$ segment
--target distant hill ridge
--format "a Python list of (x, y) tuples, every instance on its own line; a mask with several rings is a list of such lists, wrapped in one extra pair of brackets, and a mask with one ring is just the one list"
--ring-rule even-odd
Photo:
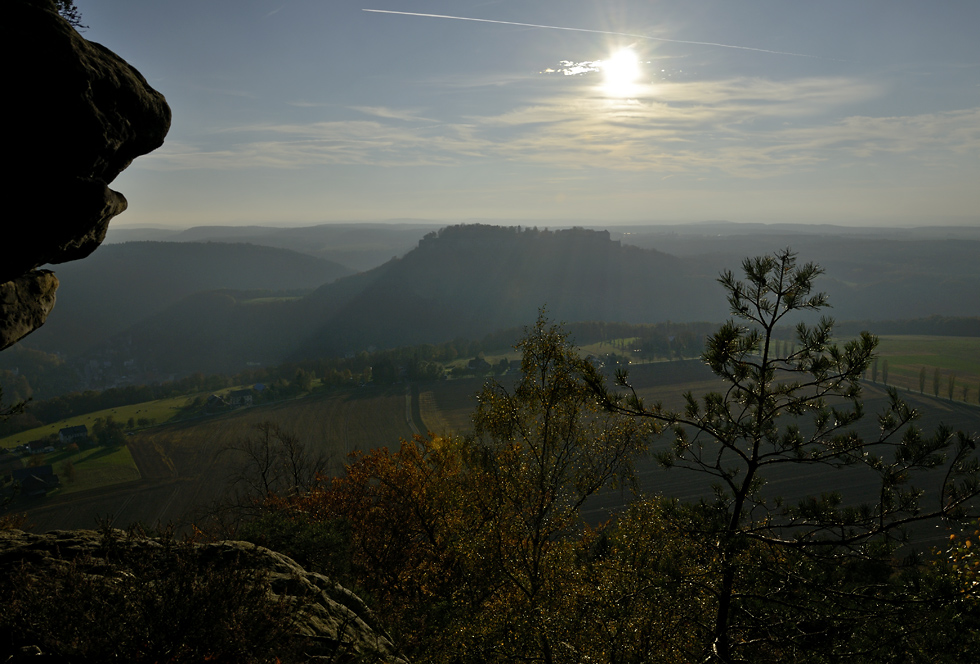
[(365, 223), (325, 224), (288, 228), (269, 226), (197, 226), (183, 230), (128, 228), (110, 229), (107, 242), (116, 242), (142, 239), (163, 240), (174, 242), (243, 242), (291, 250), (342, 264), (358, 271), (370, 270), (395, 256), (400, 256), (415, 247), (418, 240), (422, 235), (441, 226), (435, 222), (415, 222), (406, 220), (402, 223)]
[(241, 243), (189, 243), (141, 241), (103, 246), (86, 260), (58, 266), (62, 280), (55, 311), (46, 325), (28, 339), (31, 345), (70, 354), (78, 353), (192, 294), (220, 289), (283, 291), (308, 291), (354, 271), (342, 265), (284, 249)]
[(256, 302), (231, 290), (193, 293), (142, 319), (114, 338), (100, 355), (129, 361), (156, 374), (239, 371), (249, 363), (274, 364), (293, 358), (353, 353), (366, 349), (439, 342), (460, 337), (481, 338), (491, 331), (528, 324), (544, 305), (559, 320), (605, 320), (635, 322), (720, 319), (725, 311), (720, 299), (695, 296), (698, 287), (713, 290), (713, 278), (691, 277), (680, 260), (657, 251), (640, 249), (611, 240), (609, 232), (578, 229), (552, 231), (462, 224), (425, 235), (413, 250), (374, 269), (326, 283), (304, 298), (291, 301)]
[[(603, 320), (633, 322), (659, 322), (668, 318), (702, 320), (711, 315), (722, 318), (724, 310), (692, 295), (711, 280), (690, 278), (679, 259), (656, 251), (640, 249), (611, 240), (608, 232), (576, 228), (553, 231), (482, 225), (458, 225), (425, 235), (415, 250), (381, 267), (384, 274), (338, 308), (337, 313), (297, 349), (296, 356), (309, 356), (353, 349), (358, 342), (380, 347), (441, 341), (460, 336), (477, 338), (492, 330), (522, 325), (534, 319), (539, 308), (546, 305), (550, 316), (562, 320)], [(345, 280), (318, 289), (302, 306), (333, 308)]]
[[(481, 338), (496, 330), (529, 324), (543, 305), (553, 319), (567, 322), (596, 321), (637, 323), (723, 321), (730, 313), (716, 280), (721, 269), (738, 270), (743, 257), (772, 252), (785, 237), (739, 237), (734, 249), (717, 236), (705, 239), (705, 253), (676, 256), (658, 249), (672, 245), (670, 237), (641, 236), (648, 249), (626, 244), (634, 238), (615, 239), (609, 231), (578, 228), (552, 230), (467, 223), (425, 233), (410, 251), (370, 270), (328, 281), (300, 299), (262, 302), (223, 284), (181, 300), (175, 298), (140, 320), (104, 348), (114, 357), (134, 359), (135, 364), (166, 374), (198, 371), (236, 373), (250, 363), (277, 364), (291, 359), (342, 355), (367, 350), (438, 342), (459, 338)], [(916, 242), (852, 240), (827, 235), (798, 238), (817, 255), (802, 252), (799, 260), (823, 263), (828, 273), (817, 282), (834, 306), (828, 313), (841, 321), (980, 315), (980, 273), (964, 259), (977, 245), (969, 240)], [(169, 278), (163, 270), (155, 279), (166, 284)]]

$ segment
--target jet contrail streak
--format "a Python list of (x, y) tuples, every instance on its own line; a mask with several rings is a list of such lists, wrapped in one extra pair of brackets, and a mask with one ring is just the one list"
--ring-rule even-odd
[(541, 29), (569, 31), (622, 36), (647, 40), (725, 48), (789, 56), (832, 60), (836, 59), (813, 55), (718, 43), (664, 38), (640, 34), (591, 29), (536, 24), (446, 15), (374, 9), (361, 9), (366, 12), (430, 18), (445, 19), (508, 25), (536, 28)]

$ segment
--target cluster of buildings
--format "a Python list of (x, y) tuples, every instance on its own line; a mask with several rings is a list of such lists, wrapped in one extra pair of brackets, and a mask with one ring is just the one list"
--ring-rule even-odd
[(55, 473), (51, 464), (35, 463), (30, 462), (44, 454), (56, 451), (74, 443), (81, 447), (91, 444), (87, 428), (84, 424), (61, 429), (56, 440), (49, 438), (34, 440), (12, 449), (0, 449), (0, 501), (6, 502), (16, 496), (31, 497), (43, 496), (61, 485), (60, 477)]

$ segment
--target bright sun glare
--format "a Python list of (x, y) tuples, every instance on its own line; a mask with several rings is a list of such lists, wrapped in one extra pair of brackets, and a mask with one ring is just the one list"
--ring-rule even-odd
[(639, 57), (631, 48), (624, 48), (613, 54), (609, 59), (602, 61), (601, 67), (605, 78), (605, 87), (609, 94), (617, 96), (628, 96), (639, 79), (642, 73)]

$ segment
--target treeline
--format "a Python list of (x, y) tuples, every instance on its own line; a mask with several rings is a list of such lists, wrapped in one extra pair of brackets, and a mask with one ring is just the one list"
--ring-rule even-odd
[[(623, 350), (639, 358), (652, 360), (657, 359), (689, 358), (699, 356), (703, 350), (706, 337), (717, 328), (717, 323), (700, 322), (686, 323), (667, 322), (654, 324), (633, 324), (620, 322), (587, 321), (572, 323), (562, 323), (571, 341), (580, 347), (602, 342), (619, 342)], [(511, 346), (524, 334), (524, 328), (510, 328), (486, 336), (480, 344), (482, 352), (494, 352)]]
[[(30, 401), (25, 410), (0, 424), (0, 437), (91, 412), (196, 393), (213, 392), (239, 385), (264, 384), (268, 389), (261, 399), (272, 400), (294, 396), (308, 390), (312, 381), (319, 380), (322, 387), (328, 389), (366, 383), (389, 384), (402, 380), (423, 381), (441, 379), (445, 374), (445, 365), (461, 359), (509, 351), (524, 332), (523, 328), (510, 328), (493, 333), (479, 340), (456, 339), (447, 342), (360, 353), (344, 358), (320, 358), (251, 369), (232, 375), (195, 373), (180, 379), (154, 384), (115, 387), (103, 390), (74, 391), (58, 396)], [(713, 327), (710, 323), (664, 323), (652, 325), (637, 325), (593, 321), (567, 325), (571, 338), (581, 345), (620, 339), (630, 340), (623, 354), (648, 359), (695, 357), (703, 350), (704, 339)], [(57, 377), (60, 383), (68, 382), (69, 366), (57, 356), (26, 348), (17, 356), (29, 370), (16, 373), (9, 369), (0, 373), (6, 402), (20, 402), (35, 397), (34, 385)]]
[(980, 337), (980, 317), (959, 317), (931, 316), (931, 317), (908, 320), (874, 321), (851, 321), (838, 324), (837, 329), (841, 335), (855, 335), (864, 330), (873, 330), (876, 335), (916, 335), (939, 336)]
[[(315, 359), (247, 370), (233, 375), (195, 373), (180, 379), (154, 384), (116, 387), (103, 390), (77, 391), (47, 399), (29, 401), (23, 411), (0, 423), (0, 436), (11, 435), (18, 432), (91, 412), (196, 393), (213, 392), (240, 385), (264, 384), (264, 400), (289, 397), (309, 390), (317, 378), (324, 389), (337, 388), (369, 382), (384, 384), (403, 380), (433, 380), (443, 377), (444, 364), (461, 357), (471, 357), (497, 345), (504, 336), (482, 342), (459, 339), (441, 344), (359, 353), (352, 357)], [(28, 399), (34, 394), (29, 379), (24, 373), (15, 374), (9, 370), (4, 373), (4, 402), (16, 402)], [(64, 367), (53, 355), (31, 351), (52, 366)], [(509, 339), (511, 345), (519, 332), (515, 331)]]
[[(360, 353), (350, 357), (313, 359), (247, 370), (233, 375), (196, 373), (180, 379), (156, 384), (118, 387), (101, 390), (74, 391), (60, 396), (37, 399), (35, 395), (49, 393), (51, 386), (71, 384), (74, 373), (66, 362), (54, 355), (26, 348), (16, 353), (5, 354), (8, 368), (0, 370), (0, 376), (5, 402), (14, 403), (34, 397), (25, 411), (0, 424), (0, 437), (86, 413), (160, 399), (261, 383), (271, 388), (264, 398), (272, 400), (302, 393), (308, 381), (318, 380), (324, 388), (338, 388), (363, 383), (389, 384), (402, 380), (423, 381), (440, 379), (445, 373), (445, 366), (459, 359), (509, 351), (525, 331), (516, 327), (497, 331), (478, 340), (456, 339), (447, 342)], [(698, 357), (703, 352), (705, 339), (718, 326), (709, 322), (638, 324), (596, 321), (565, 324), (570, 339), (580, 347), (601, 342), (618, 342), (622, 351), (609, 357), (613, 364), (625, 364), (629, 358), (656, 360)], [(837, 332), (846, 336), (856, 335), (862, 330), (873, 329), (876, 334), (915, 334), (945, 336), (980, 336), (980, 318), (936, 317), (908, 321), (854, 322), (836, 325)], [(794, 331), (789, 327), (775, 330), (775, 339), (789, 347)], [(12, 361), (17, 361), (26, 369), (14, 374)], [(36, 389), (34, 385), (45, 385), (45, 390)]]
[(48, 398), (77, 390), (79, 383), (79, 372), (58, 355), (31, 348), (21, 342), (0, 354), (0, 384), (3, 388), (6, 399), (13, 402), (20, 401), (30, 398)]
[(233, 385), (232, 379), (227, 377), (196, 374), (180, 380), (151, 385), (127, 386), (98, 391), (90, 390), (75, 392), (49, 399), (28, 402), (24, 410), (0, 425), (0, 436), (10, 435), (29, 429), (87, 413), (209, 390), (217, 390)]

